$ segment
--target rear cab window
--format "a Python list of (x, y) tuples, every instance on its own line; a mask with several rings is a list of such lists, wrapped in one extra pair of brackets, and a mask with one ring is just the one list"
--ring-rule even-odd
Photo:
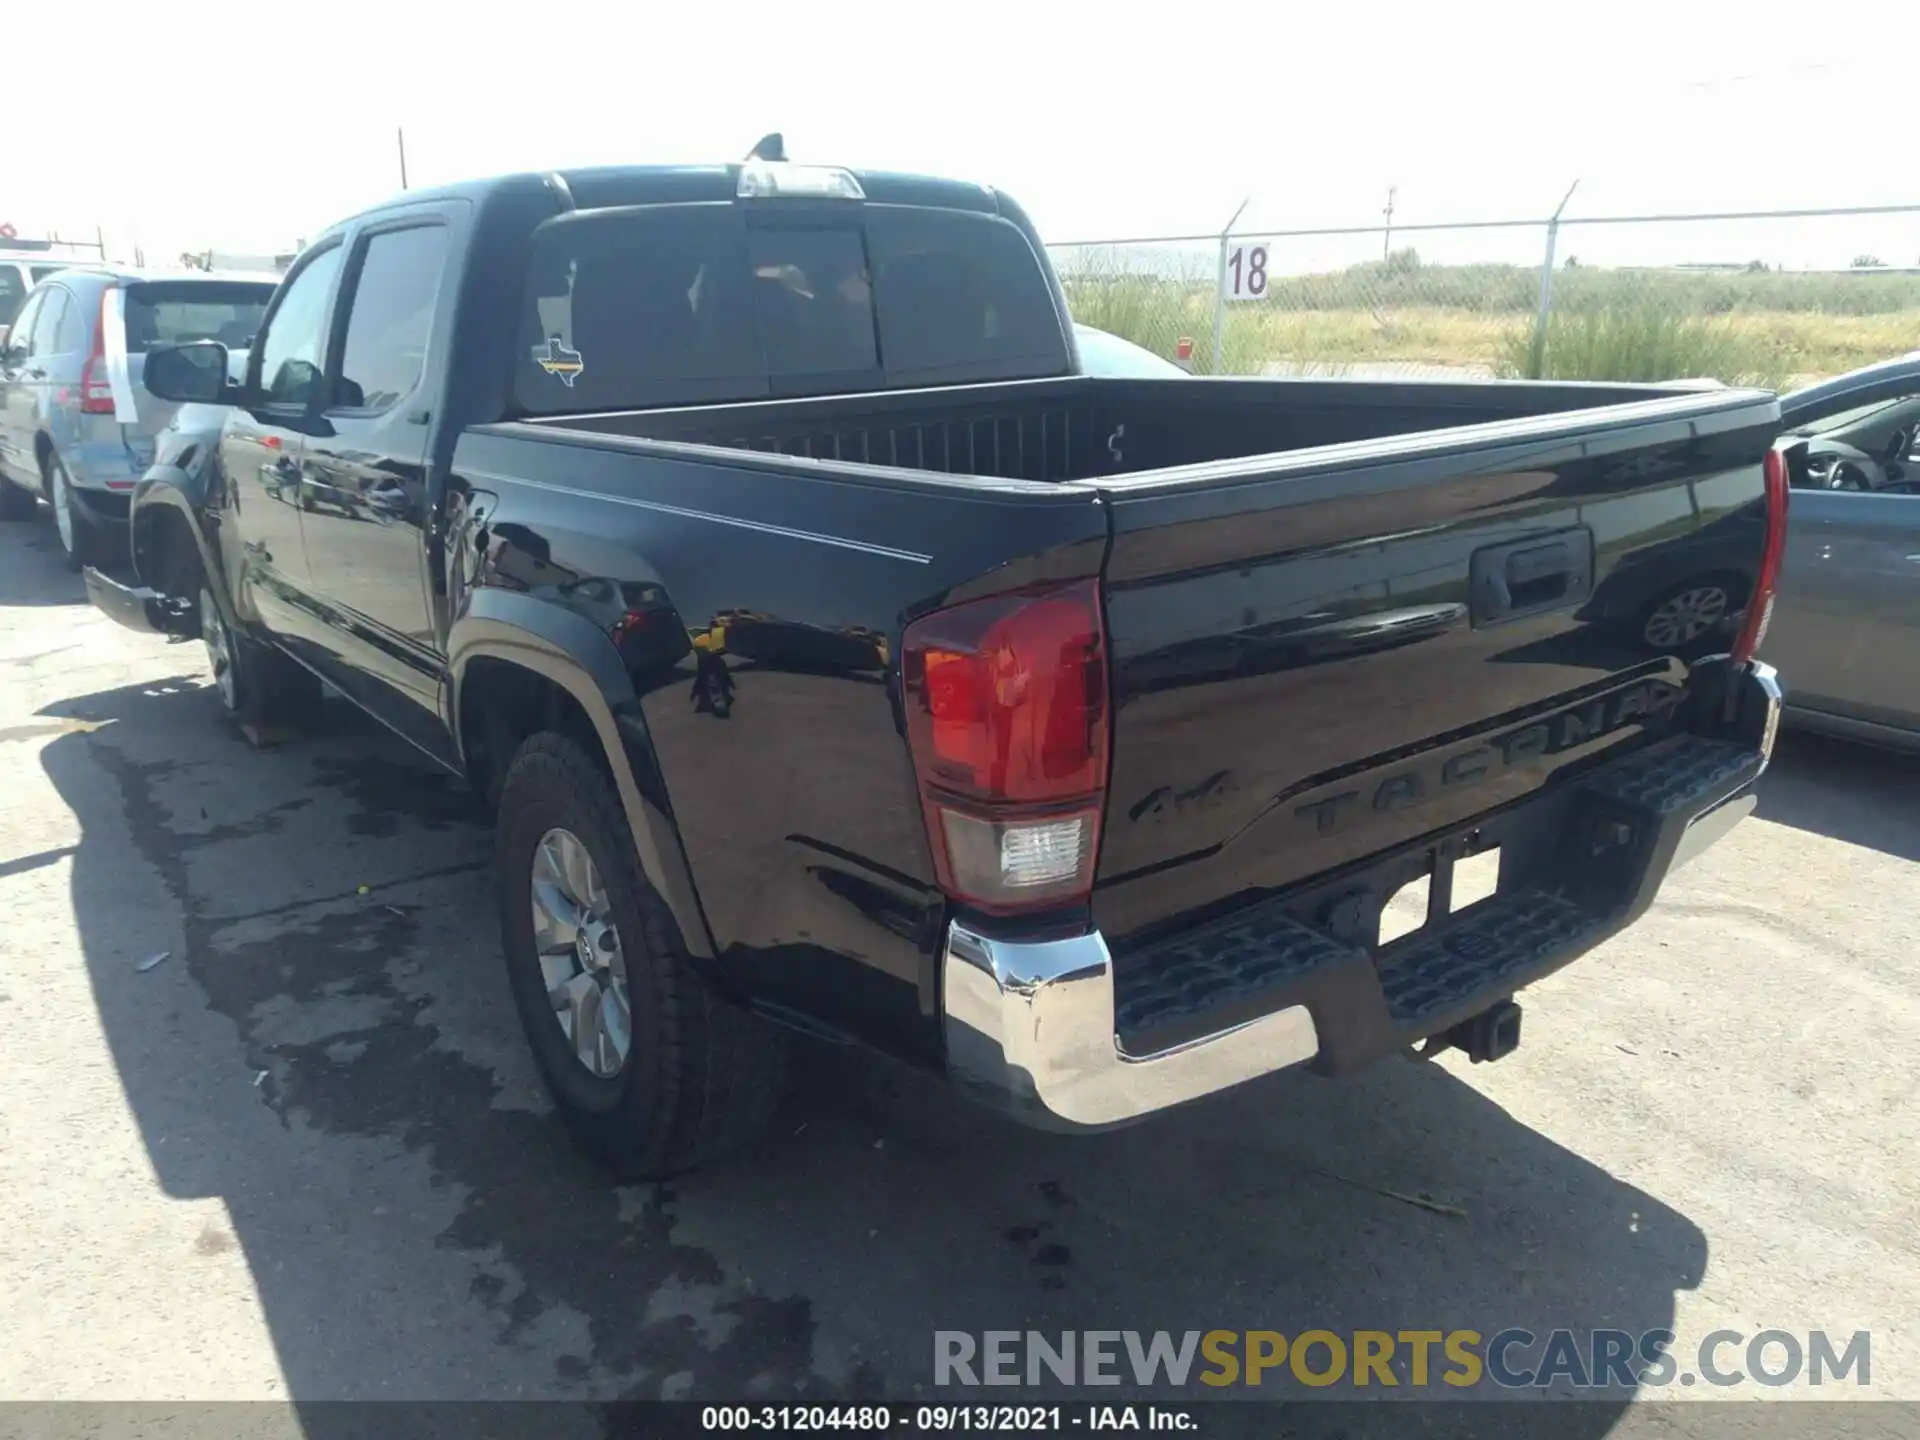
[(157, 346), (185, 344), (196, 341), (218, 341), (233, 350), (249, 349), (276, 286), (264, 282), (194, 281), (137, 282), (126, 286), (124, 313), (127, 351), (138, 355)]
[(785, 205), (698, 203), (577, 212), (547, 221), (535, 234), (514, 373), (516, 402), (523, 413), (544, 414), (691, 404), (1067, 374), (1066, 341), (1044, 268), (1021, 230), (993, 215), (898, 205)]

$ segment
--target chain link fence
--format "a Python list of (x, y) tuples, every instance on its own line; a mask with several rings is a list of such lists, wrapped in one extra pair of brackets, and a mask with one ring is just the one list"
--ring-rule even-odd
[(1920, 348), (1920, 205), (1740, 214), (1560, 218), (1451, 225), (1379, 226), (1071, 243), (1049, 246), (1076, 321), (1115, 333), (1200, 374), (1338, 375), (1403, 378), (1512, 377), (1639, 381), (1696, 378), (1787, 388)]

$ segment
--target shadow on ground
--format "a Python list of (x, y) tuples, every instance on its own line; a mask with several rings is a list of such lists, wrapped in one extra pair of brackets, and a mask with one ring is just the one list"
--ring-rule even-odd
[[(32, 519), (6, 524), (10, 552), (17, 556), (22, 552), (33, 557), (28, 563), (12, 563), (0, 568), (0, 607), (23, 607), (85, 605), (88, 599), (79, 573), (66, 569), (50, 511), (43, 503)], [(121, 578), (130, 579), (131, 563), (105, 567)]]
[[(81, 696), (40, 713), (89, 723), (45, 745), (44, 768), (83, 826), (71, 892), (100, 1017), (155, 1173), (169, 1195), (224, 1200), (233, 1234), (203, 1236), (208, 1251), (243, 1249), (294, 1402), (355, 1398), (908, 1397), (929, 1392), (935, 1329), (1360, 1329), (1670, 1327), (1676, 1292), (1700, 1283), (1707, 1242), (1689, 1220), (1520, 1123), (1441, 1067), (1391, 1061), (1348, 1083), (1281, 1076), (1131, 1130), (1092, 1139), (1042, 1136), (967, 1107), (934, 1081), (850, 1051), (807, 1049), (791, 1107), (758, 1153), (671, 1185), (616, 1187), (573, 1150), (533, 1082), (500, 973), (483, 831), (456, 784), (350, 713), (276, 752), (253, 751), (220, 721), (212, 693), (187, 677)], [(176, 905), (178, 957), (146, 973), (128, 936)], [(1605, 1434), (1618, 1406), (1569, 1409), (1556, 1434)], [(171, 903), (141, 907), (136, 879)]]
[(1760, 784), (1756, 814), (1774, 822), (1909, 860), (1920, 860), (1920, 757), (1852, 743), (1820, 735), (1787, 731), (1780, 736), (1774, 758)]

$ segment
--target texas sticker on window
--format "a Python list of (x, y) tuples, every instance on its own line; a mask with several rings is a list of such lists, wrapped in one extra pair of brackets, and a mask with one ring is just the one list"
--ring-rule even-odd
[(568, 348), (557, 335), (532, 348), (531, 357), (546, 373), (559, 379), (567, 388), (571, 388), (585, 367), (579, 351)]

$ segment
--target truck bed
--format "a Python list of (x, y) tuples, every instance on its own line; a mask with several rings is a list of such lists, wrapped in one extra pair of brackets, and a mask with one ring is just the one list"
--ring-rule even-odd
[(1460, 383), (1293, 380), (1145, 380), (1074, 377), (989, 385), (545, 418), (524, 422), (550, 428), (936, 473), (1045, 482), (1082, 481), (1470, 427), (1536, 421), (1529, 433), (1544, 434), (1598, 419), (1591, 411), (1651, 402), (1725, 401), (1734, 391), (1704, 397), (1656, 387), (1504, 382)]
[[(1766, 541), (1761, 462), (1779, 421), (1775, 398), (1759, 392), (1595, 385), (1076, 379), (583, 416), (485, 428), (512, 444), (549, 452), (569, 491), (627, 497), (658, 525), (687, 529), (684, 590), (706, 591), (704, 525), (717, 517), (799, 539), (723, 598), (729, 612), (785, 617), (803, 576), (810, 604), (898, 644), (904, 622), (950, 596), (1092, 574), (1101, 581), (1113, 699), (1109, 815), (1101, 840), (1092, 916), (1120, 958), (1219, 910), (1297, 888), (1491, 812), (1659, 738), (1688, 683), (1689, 661), (1729, 641)], [(1650, 645), (1642, 632), (1649, 608), (1697, 580), (1725, 586), (1725, 625), (1682, 651)], [(866, 554), (914, 553), (922, 578), (898, 588), (851, 569), (847, 544)], [(477, 450), (478, 469), (499, 472), (536, 461)], [(607, 510), (581, 511), (582, 527), (623, 525)], [(883, 695), (875, 694), (877, 729), (895, 725)]]

